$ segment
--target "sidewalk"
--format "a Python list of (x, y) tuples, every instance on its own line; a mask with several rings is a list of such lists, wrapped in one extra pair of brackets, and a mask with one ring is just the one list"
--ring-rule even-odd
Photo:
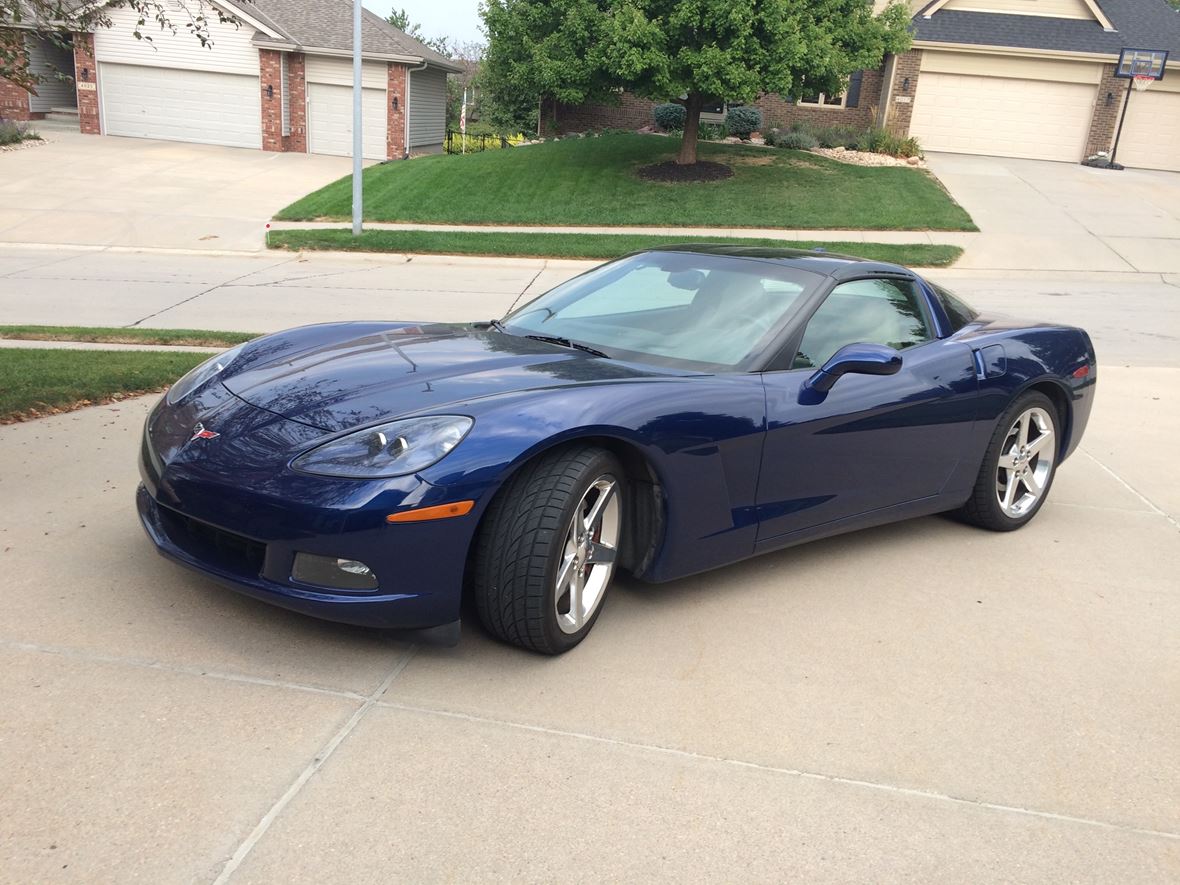
[[(632, 234), (666, 236), (672, 241), (677, 237), (701, 237), (774, 239), (789, 241), (854, 242), (901, 244), (921, 244), (954, 245), (968, 248), (980, 234), (976, 233), (918, 230), (906, 231), (852, 230), (791, 230), (771, 228), (741, 228), (615, 226), (464, 225), (365, 222), (365, 230), (502, 233), (532, 233), (625, 235)], [(348, 222), (294, 222), (272, 221), (271, 230), (300, 230), (351, 229)]]

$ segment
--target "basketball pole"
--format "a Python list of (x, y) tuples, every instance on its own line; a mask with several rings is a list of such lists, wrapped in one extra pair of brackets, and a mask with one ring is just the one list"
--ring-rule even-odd
[(1122, 109), (1109, 163), (1108, 168), (1122, 169), (1116, 166), (1116, 157), (1122, 130), (1129, 104), (1130, 96), (1133, 90), (1134, 79), (1132, 77), (1128, 82), (1127, 90)]

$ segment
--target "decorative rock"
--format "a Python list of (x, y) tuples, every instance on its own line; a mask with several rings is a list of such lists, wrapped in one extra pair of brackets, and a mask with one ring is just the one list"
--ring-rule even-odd
[(906, 163), (911, 166), (918, 166), (921, 162), (921, 158), (914, 156), (912, 157), (906, 158)]

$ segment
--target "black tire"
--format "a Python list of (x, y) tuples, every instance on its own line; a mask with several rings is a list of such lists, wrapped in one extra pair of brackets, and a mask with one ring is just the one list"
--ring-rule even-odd
[(607, 570), (608, 578), (595, 609), (576, 633), (565, 632), (558, 624), (557, 580), (565, 549), (566, 537), (577, 509), (593, 485), (605, 477), (615, 480), (614, 492), (620, 499), (617, 514), (621, 539), (626, 489), (624, 473), (612, 453), (596, 446), (569, 447), (544, 455), (525, 465), (512, 477), (490, 505), (476, 541), (472, 566), (472, 589), (480, 620), (489, 632), (502, 641), (544, 654), (557, 655), (577, 646), (590, 631), (600, 614), (614, 569)]
[[(993, 531), (1012, 531), (1022, 527), (1034, 518), (1048, 497), (1056, 471), (1060, 441), (1060, 417), (1054, 404), (1046, 395), (1036, 392), (1028, 392), (1016, 399), (998, 421), (987, 449), (971, 496), (958, 512), (960, 517), (971, 524)], [(1053, 452), (1043, 490), (1027, 511), (1019, 516), (1012, 516), (1005, 512), (998, 497), (997, 489), (999, 460), (1017, 419), (1031, 409), (1041, 409), (1047, 414), (1052, 426), (1052, 440)]]

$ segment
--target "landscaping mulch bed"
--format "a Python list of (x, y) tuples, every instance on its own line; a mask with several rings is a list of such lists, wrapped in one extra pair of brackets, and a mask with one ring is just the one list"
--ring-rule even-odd
[(671, 183), (702, 182), (726, 180), (735, 174), (729, 165), (708, 161), (700, 161), (691, 165), (680, 165), (673, 161), (666, 161), (660, 163), (644, 166), (638, 170), (638, 176), (644, 180)]

